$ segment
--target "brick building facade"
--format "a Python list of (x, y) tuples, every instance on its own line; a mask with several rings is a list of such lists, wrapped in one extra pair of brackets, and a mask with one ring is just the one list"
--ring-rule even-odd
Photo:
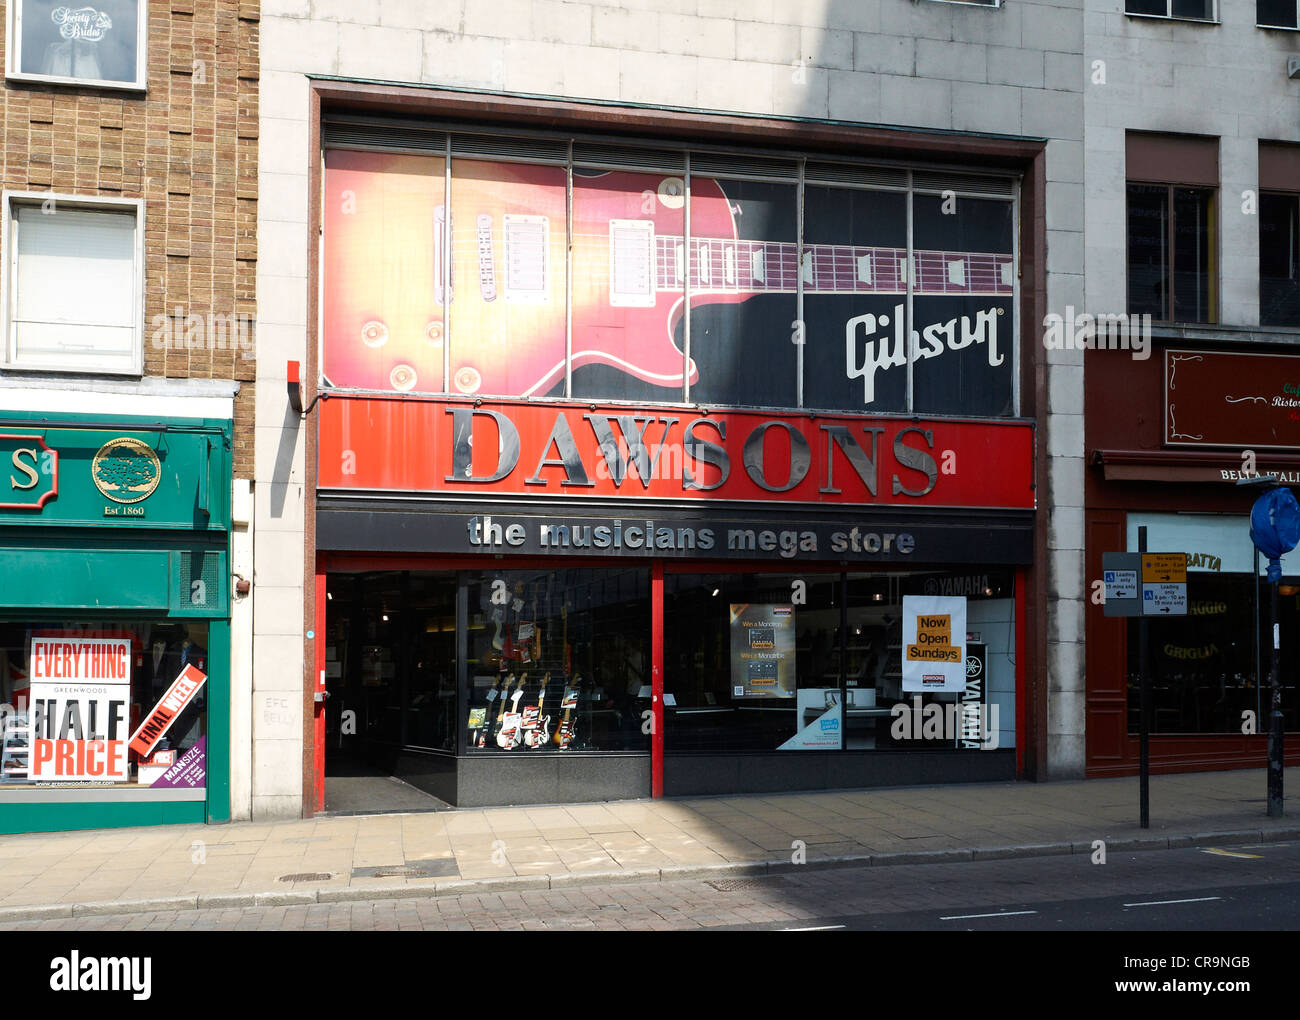
[[(107, 0), (75, 10), (46, 1), (6, 2), (5, 79), (0, 92), (6, 308), (0, 362), (0, 411), (14, 473), (1, 480), (0, 544), (14, 560), (0, 589), (0, 701), (21, 707), (9, 716), (0, 814), (8, 831), (248, 816), (252, 598), (237, 582), (252, 575), (258, 172), (259, 3), (234, 0)], [(129, 693), (114, 729), (139, 725), (182, 665), (196, 665), (209, 679), (184, 717), (148, 752), (132, 750), (106, 768), (119, 781), (70, 790), (39, 780), (41, 745), (41, 723), (57, 703), (39, 683), (35, 634), (89, 635), (87, 642), (130, 642)], [(153, 789), (150, 755), (156, 750), (197, 761), (197, 778), (186, 791)], [(155, 487), (111, 482), (104, 458), (116, 457)], [(44, 446), (46, 462), (32, 482), (18, 467)], [(90, 689), (73, 687), (66, 696), (82, 706)], [(46, 485), (57, 490), (26, 502)]]

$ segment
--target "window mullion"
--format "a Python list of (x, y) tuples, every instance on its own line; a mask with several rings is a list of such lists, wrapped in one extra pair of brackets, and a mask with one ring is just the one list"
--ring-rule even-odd
[(805, 237), (805, 181), (806, 159), (800, 157), (797, 190), (797, 248), (798, 254), (796, 278), (796, 314), (797, 326), (796, 361), (797, 385), (796, 406), (802, 408), (805, 402), (804, 393), (804, 350), (807, 334), (804, 318), (804, 284), (802, 266)]
[(1177, 228), (1176, 221), (1176, 204), (1174, 198), (1176, 188), (1171, 185), (1167, 191), (1167, 225), (1166, 234), (1167, 256), (1166, 264), (1167, 290), (1165, 303), (1166, 321), (1175, 322), (1176, 294), (1175, 275), (1176, 257), (1175, 253)]
[[(574, 263), (574, 242), (573, 223), (574, 201), (573, 160), (573, 138), (568, 139), (568, 152), (566, 166), (566, 314), (565, 323), (566, 337), (564, 394), (566, 398), (572, 398), (573, 306)], [(613, 265), (611, 261), (609, 272), (613, 275)]]
[(691, 225), (692, 183), (691, 154), (688, 149), (685, 153), (684, 181), (683, 230), (683, 345), (684, 352), (683, 367), (683, 386), (684, 402), (689, 404), (691, 399), (690, 382), (691, 348), (691, 280), (692, 248)]

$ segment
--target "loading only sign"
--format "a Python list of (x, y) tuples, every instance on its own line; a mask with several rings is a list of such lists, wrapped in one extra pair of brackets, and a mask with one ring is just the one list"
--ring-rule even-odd
[(1103, 553), (1103, 577), (1105, 588), (1105, 615), (1111, 617), (1162, 616), (1182, 616), (1187, 614), (1187, 555), (1183, 553), (1117, 553)]
[(1185, 616), (1187, 612), (1187, 574), (1185, 553), (1140, 553), (1142, 565), (1142, 615), (1156, 615)]

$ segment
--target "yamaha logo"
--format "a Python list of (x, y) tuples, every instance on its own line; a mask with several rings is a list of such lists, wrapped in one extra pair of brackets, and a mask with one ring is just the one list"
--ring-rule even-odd
[(982, 672), (982, 662), (977, 656), (971, 655), (966, 657), (966, 674), (968, 678), (974, 678), (979, 676)]

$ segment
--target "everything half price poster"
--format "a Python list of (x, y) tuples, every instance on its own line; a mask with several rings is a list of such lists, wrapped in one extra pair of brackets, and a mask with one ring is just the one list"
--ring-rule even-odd
[(31, 686), (32, 717), (30, 782), (126, 783), (128, 776), (128, 745), (130, 718), (130, 675), (133, 648), (130, 638), (35, 637), (31, 638), (29, 664)]

